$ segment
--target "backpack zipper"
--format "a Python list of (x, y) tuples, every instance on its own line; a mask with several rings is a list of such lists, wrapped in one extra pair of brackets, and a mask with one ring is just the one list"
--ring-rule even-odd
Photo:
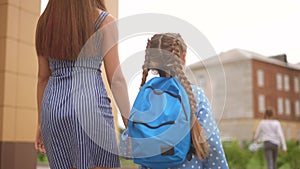
[(132, 125), (134, 126), (136, 124), (141, 124), (147, 127), (152, 129), (156, 129), (166, 125), (170, 125), (175, 124), (175, 121), (169, 121), (161, 124), (157, 126), (151, 126), (148, 124), (143, 122), (137, 121), (133, 121)]

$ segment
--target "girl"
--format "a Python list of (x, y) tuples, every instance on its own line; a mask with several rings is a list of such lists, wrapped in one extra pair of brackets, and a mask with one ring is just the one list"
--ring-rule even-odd
[[(161, 76), (172, 77), (178, 78), (189, 96), (191, 111), (192, 115), (191, 126), (192, 143), (195, 149), (195, 153), (193, 154), (191, 159), (187, 159), (183, 164), (172, 168), (176, 169), (185, 168), (208, 169), (227, 169), (228, 167), (224, 152), (222, 147), (222, 143), (219, 136), (219, 132), (211, 111), (211, 107), (207, 98), (201, 88), (191, 84), (185, 74), (184, 69), (187, 47), (184, 41), (179, 34), (173, 33), (165, 33), (163, 34), (155, 34), (147, 43), (145, 59), (143, 67), (143, 73), (141, 85), (142, 87), (145, 83), (150, 70), (156, 72)], [(147, 167), (139, 166), (140, 169), (144, 169)]]
[[(118, 55), (117, 40), (117, 31), (114, 23), (115, 19), (106, 10), (103, 0), (49, 0), (48, 4), (44, 12), (39, 19), (36, 30), (36, 47), (38, 58), (38, 83), (37, 87), (38, 109), (38, 123), (35, 146), (37, 150), (47, 154), (51, 169), (89, 169), (116, 168), (120, 167), (117, 142), (112, 111), (109, 98), (102, 79), (101, 66), (103, 60), (105, 67), (106, 77), (118, 106), (122, 114), (128, 114), (130, 109), (126, 83), (122, 73), (118, 68), (120, 63)], [(127, 125), (127, 119), (123, 118), (126, 127)], [(104, 27), (110, 28), (104, 30)]]
[(267, 109), (264, 114), (264, 118), (259, 124), (255, 134), (254, 138), (258, 143), (259, 138), (262, 138), (265, 155), (267, 163), (268, 169), (276, 169), (277, 167), (276, 162), (278, 155), (278, 150), (281, 144), (282, 146), (283, 152), (286, 153), (287, 149), (285, 140), (280, 123), (278, 120), (273, 119), (273, 110), (271, 109)]

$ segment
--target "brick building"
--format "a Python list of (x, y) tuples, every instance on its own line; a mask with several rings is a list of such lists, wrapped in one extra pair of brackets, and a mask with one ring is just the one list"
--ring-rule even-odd
[(275, 109), (275, 118), (281, 121), (286, 139), (300, 139), (300, 64), (291, 64), (287, 63), (286, 54), (270, 57), (263, 56), (256, 53), (240, 49), (234, 49), (202, 61), (189, 66), (193, 72), (196, 80), (202, 86), (212, 103), (216, 118), (219, 122), (219, 127), (223, 138), (236, 138), (242, 140), (247, 140), (251, 139), (259, 122), (263, 115), (264, 110), (269, 107)]

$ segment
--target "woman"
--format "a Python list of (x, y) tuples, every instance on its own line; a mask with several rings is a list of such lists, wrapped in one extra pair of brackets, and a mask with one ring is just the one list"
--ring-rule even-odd
[(258, 142), (260, 137), (263, 142), (263, 144), (265, 155), (267, 162), (268, 169), (277, 169), (276, 162), (278, 155), (278, 150), (281, 144), (282, 146), (283, 152), (286, 153), (287, 149), (285, 140), (280, 123), (278, 120), (273, 119), (273, 110), (271, 109), (267, 109), (264, 114), (264, 118), (259, 124), (255, 134), (254, 139)]
[[(190, 103), (191, 113), (191, 132), (192, 144), (195, 149), (190, 159), (186, 159), (182, 164), (171, 168), (177, 169), (186, 168), (197, 168), (227, 169), (228, 167), (227, 162), (219, 135), (219, 131), (216, 124), (211, 111), (211, 107), (209, 101), (200, 87), (190, 84), (190, 83), (185, 73), (184, 68), (186, 57), (187, 46), (180, 35), (175, 33), (165, 33), (161, 34), (155, 34), (147, 43), (145, 59), (143, 67), (143, 73), (141, 87), (145, 84), (149, 71), (157, 72), (160, 76), (169, 77), (174, 77), (178, 79), (184, 87), (188, 95)], [(141, 169), (147, 168), (146, 166), (140, 166)]]
[(37, 150), (47, 155), (51, 169), (84, 169), (91, 168), (96, 169), (120, 167), (114, 123), (110, 101), (102, 79), (101, 66), (103, 61), (105, 69), (107, 80), (120, 111), (123, 116), (123, 121), (126, 127), (128, 122), (125, 117), (129, 113), (130, 107), (128, 96), (126, 83), (122, 73), (119, 68), (120, 64), (118, 56), (117, 39), (117, 31), (114, 17), (107, 12), (103, 0), (49, 0), (48, 4), (44, 12), (39, 19), (36, 30), (36, 47), (38, 58), (38, 82), (37, 89), (38, 111), (38, 123), (35, 146)]

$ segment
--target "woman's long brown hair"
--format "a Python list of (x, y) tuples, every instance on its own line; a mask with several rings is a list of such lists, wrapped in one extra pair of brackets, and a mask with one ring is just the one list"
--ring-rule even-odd
[(106, 10), (103, 0), (49, 0), (48, 4), (45, 10), (38, 20), (36, 31), (36, 50), (38, 56), (49, 57), (61, 60), (69, 60), (76, 59), (81, 49), (85, 43), (90, 37), (94, 32), (94, 27), (96, 15), (95, 9), (98, 8), (104, 10)]
[[(143, 67), (143, 73), (141, 85), (142, 87), (145, 83), (150, 69), (162, 68), (173, 76), (179, 79), (181, 83), (184, 87), (188, 95), (190, 104), (191, 112), (191, 133), (193, 144), (195, 148), (197, 157), (204, 160), (208, 155), (208, 148), (209, 146), (205, 134), (201, 125), (196, 115), (196, 103), (192, 89), (189, 81), (184, 72), (183, 67), (184, 67), (183, 62), (181, 58), (186, 51), (187, 47), (183, 40), (179, 34), (169, 33), (164, 34), (157, 34), (152, 37), (147, 43), (145, 59)], [(168, 52), (152, 50), (154, 49), (161, 49)]]

